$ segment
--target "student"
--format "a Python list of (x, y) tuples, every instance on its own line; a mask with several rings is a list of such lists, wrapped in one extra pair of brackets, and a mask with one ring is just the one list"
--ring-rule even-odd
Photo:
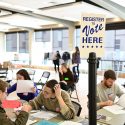
[(75, 50), (75, 51), (72, 55), (72, 64), (77, 64), (76, 68), (77, 67), (78, 78), (79, 76), (79, 70), (80, 58), (80, 52), (78, 47), (76, 45)]
[(73, 86), (74, 82), (74, 77), (71, 71), (67, 66), (68, 65), (64, 63), (60, 65), (62, 66), (61, 67), (59, 73), (59, 77), (60, 81), (61, 89), (68, 91), (69, 88)]
[(43, 105), (47, 110), (56, 112), (60, 113), (63, 117), (65, 119), (70, 119), (74, 118), (75, 114), (75, 110), (72, 103), (71, 102), (69, 95), (66, 91), (61, 90), (60, 86), (56, 80), (51, 80), (47, 82), (44, 87), (42, 92), (34, 99), (29, 102), (29, 105), (27, 105), (29, 108), (29, 110), (35, 110), (33, 109), (37, 110), (41, 108)]
[(24, 105), (20, 112), (17, 116), (17, 120), (16, 118), (15, 122), (11, 121), (7, 116), (5, 111), (2, 107), (1, 102), (2, 104), (2, 99), (3, 101), (6, 97), (7, 83), (1, 80), (0, 81), (0, 125), (26, 125), (27, 119), (28, 121), (28, 115), (29, 117), (28, 112), (29, 112), (28, 108)]
[(119, 87), (116, 83), (115, 85), (116, 76), (115, 72), (112, 70), (107, 70), (107, 72), (106, 70), (104, 74), (104, 78), (97, 86), (97, 109), (99, 109), (105, 106), (109, 106), (113, 105), (113, 101), (114, 102), (116, 96), (120, 97), (123, 93), (124, 95), (124, 93)]
[[(29, 93), (17, 93), (17, 95), (20, 99), (28, 101), (33, 99), (34, 97), (38, 95), (38, 91), (36, 87), (36, 85), (34, 82), (34, 87), (30, 89), (32, 89), (32, 94), (31, 92)], [(17, 74), (17, 80), (31, 80), (31, 79), (28, 73), (25, 69), (22, 69), (18, 71)], [(16, 91), (17, 83), (16, 83), (7, 89), (7, 93), (9, 94), (14, 91)]]

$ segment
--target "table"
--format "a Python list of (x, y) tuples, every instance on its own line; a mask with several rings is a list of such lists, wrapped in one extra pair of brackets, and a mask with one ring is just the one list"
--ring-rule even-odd
[[(97, 111), (97, 114), (101, 114), (106, 116), (107, 117), (111, 117), (112, 119), (108, 121), (103, 121), (105, 124), (110, 125), (124, 125), (125, 121), (125, 114), (114, 114), (110, 112), (105, 109), (101, 109)], [(101, 122), (101, 121), (100, 120), (100, 122)]]

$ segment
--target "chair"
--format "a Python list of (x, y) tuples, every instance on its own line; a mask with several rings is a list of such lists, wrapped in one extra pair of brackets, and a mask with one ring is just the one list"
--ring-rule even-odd
[(30, 69), (26, 70), (28, 71), (28, 73), (33, 81), (34, 81), (35, 71), (35, 70)]
[(0, 78), (5, 79), (7, 78), (8, 70), (8, 68), (0, 68)]
[(78, 116), (80, 116), (82, 108), (80, 104), (74, 101), (72, 101), (72, 103), (75, 109), (77, 117)]
[[(37, 82), (39, 83), (36, 83), (38, 90), (42, 90), (44, 85), (45, 85), (49, 78), (50, 74), (50, 72), (46, 71), (44, 71), (39, 81)], [(40, 89), (39, 87), (40, 85)]]
[[(70, 95), (71, 98), (79, 100), (77, 101), (80, 102), (77, 91), (76, 84), (77, 84), (79, 80), (78, 75), (76, 71), (76, 66), (74, 66), (72, 70), (73, 70), (74, 81), (75, 81), (73, 85), (73, 86), (70, 87), (68, 91)], [(76, 97), (73, 97), (72, 95), (73, 91), (75, 91)]]

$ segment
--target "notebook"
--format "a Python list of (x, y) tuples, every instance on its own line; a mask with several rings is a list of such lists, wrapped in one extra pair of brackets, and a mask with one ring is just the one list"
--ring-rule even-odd
[(20, 101), (16, 100), (3, 100), (2, 103), (2, 107), (5, 108), (17, 108), (21, 106), (22, 104)]
[(44, 120), (42, 120), (37, 123), (34, 125), (59, 125), (59, 124), (52, 122)]

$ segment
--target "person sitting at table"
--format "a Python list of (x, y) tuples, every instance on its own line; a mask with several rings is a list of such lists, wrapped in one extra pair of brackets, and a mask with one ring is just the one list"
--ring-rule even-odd
[(68, 68), (67, 64), (63, 63), (62, 62), (61, 67), (59, 71), (59, 76), (61, 89), (68, 91), (69, 88), (73, 86), (74, 82), (74, 78), (73, 74), (69, 68)]
[(104, 75), (104, 79), (98, 84), (97, 85), (97, 109), (99, 109), (105, 106), (109, 106), (113, 105), (113, 103), (115, 99), (116, 96), (120, 97), (123, 93), (124, 95), (124, 93), (116, 83), (115, 85), (116, 76), (115, 72), (112, 70), (108, 70), (106, 71), (105, 71)]
[(75, 110), (68, 93), (66, 91), (62, 90), (61, 91), (60, 85), (56, 80), (52, 79), (53, 80), (49, 80), (44, 86), (43, 90), (38, 96), (33, 99), (34, 100), (29, 101), (29, 105), (27, 105), (29, 108), (29, 110), (36, 110), (41, 109), (42, 106), (44, 106), (46, 110), (53, 111), (59, 113), (63, 116), (64, 119), (73, 119), (75, 116)]
[(6, 97), (6, 92), (8, 85), (8, 83), (4, 81), (0, 80), (0, 125), (26, 125), (28, 119), (29, 113), (28, 114), (29, 110), (25, 105), (24, 105), (19, 114), (18, 114), (16, 119), (15, 122), (12, 121), (7, 117), (6, 112), (3, 108), (2, 106), (2, 102)]
[[(34, 82), (34, 87), (30, 89), (32, 89), (32, 94), (31, 92), (29, 93), (17, 93), (17, 95), (20, 99), (28, 101), (33, 99), (34, 97), (38, 95), (38, 91), (35, 83)], [(17, 74), (17, 80), (31, 80), (31, 79), (27, 71), (28, 70), (22, 69), (18, 71)], [(16, 91), (17, 85), (17, 83), (16, 83), (7, 89), (7, 93), (9, 94), (14, 91)]]

